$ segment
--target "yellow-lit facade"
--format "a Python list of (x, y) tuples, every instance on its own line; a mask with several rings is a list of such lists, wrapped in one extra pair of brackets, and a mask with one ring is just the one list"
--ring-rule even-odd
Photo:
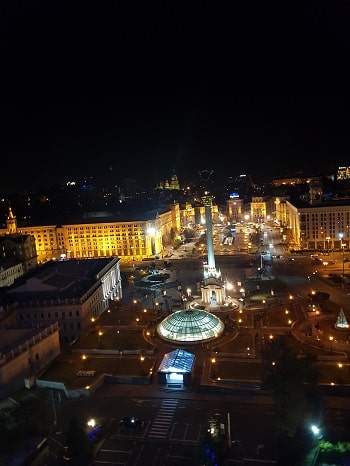
[(161, 257), (165, 246), (171, 242), (181, 229), (181, 223), (186, 220), (181, 214), (179, 204), (173, 204), (168, 212), (154, 214), (154, 219), (113, 222), (90, 223), (80, 223), (76, 224), (17, 227), (15, 215), (8, 219), (7, 228), (0, 230), (0, 234), (7, 234), (15, 231), (22, 234), (32, 235), (35, 239), (36, 249), (39, 263), (54, 259), (58, 260), (63, 257), (70, 258), (83, 258), (118, 257), (122, 260), (140, 260), (157, 256)]

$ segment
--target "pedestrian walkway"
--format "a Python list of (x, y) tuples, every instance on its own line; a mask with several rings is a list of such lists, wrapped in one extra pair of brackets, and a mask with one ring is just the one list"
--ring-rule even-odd
[(179, 402), (177, 399), (164, 399), (156, 415), (146, 436), (150, 438), (165, 439), (168, 437), (169, 433), (172, 423), (175, 412)]

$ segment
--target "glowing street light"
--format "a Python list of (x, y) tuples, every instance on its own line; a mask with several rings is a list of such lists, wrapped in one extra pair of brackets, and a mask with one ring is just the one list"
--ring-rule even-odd
[(342, 254), (342, 276), (344, 279), (344, 265), (345, 261), (344, 254), (344, 248), (345, 244), (343, 242), (343, 235), (344, 237), (343, 233), (339, 233), (338, 236), (340, 240), (341, 244)]
[(216, 379), (216, 373), (215, 368), (216, 358), (214, 357), (211, 358), (211, 364), (212, 362), (211, 368), (212, 378), (215, 379)]
[(331, 334), (329, 337), (330, 343), (330, 351), (332, 354), (332, 348), (333, 350), (332, 343), (334, 338)]
[(343, 365), (342, 363), (338, 363), (337, 365), (340, 371), (340, 383), (342, 386), (342, 371)]
[(311, 431), (314, 436), (315, 439), (320, 439), (322, 438), (321, 429), (317, 426), (314, 424), (313, 423), (310, 427)]

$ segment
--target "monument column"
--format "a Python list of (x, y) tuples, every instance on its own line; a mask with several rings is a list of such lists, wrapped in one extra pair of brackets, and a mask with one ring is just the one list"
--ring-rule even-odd
[(213, 197), (207, 192), (203, 195), (202, 200), (205, 210), (206, 227), (207, 243), (207, 248), (208, 266), (208, 270), (209, 276), (211, 272), (216, 270), (214, 250), (213, 243), (212, 218), (212, 203)]
[(209, 305), (210, 309), (218, 309), (225, 301), (225, 291), (221, 277), (221, 272), (216, 270), (213, 240), (212, 221), (212, 203), (213, 197), (206, 191), (202, 199), (205, 211), (207, 242), (207, 254), (208, 260), (207, 264), (204, 268), (204, 279), (202, 285), (202, 302)]

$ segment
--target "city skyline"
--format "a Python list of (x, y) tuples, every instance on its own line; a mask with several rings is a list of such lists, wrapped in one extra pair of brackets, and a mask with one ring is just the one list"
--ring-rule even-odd
[(109, 11), (69, 6), (69, 16), (63, 4), (48, 4), (38, 1), (17, 9), (6, 9), (1, 21), (4, 28), (4, 40), (2, 44), (5, 94), (2, 101), (0, 119), (2, 130), (0, 150), (6, 168), (0, 171), (0, 191), (24, 190), (81, 177), (110, 175), (117, 181), (123, 178), (149, 179), (153, 185), (175, 170), (179, 178), (200, 169), (215, 169), (216, 173), (231, 176), (246, 172), (256, 176), (281, 176), (300, 171), (348, 165), (349, 91), (345, 61), (349, 47), (349, 35), (344, 19), (346, 12), (334, 7), (313, 9), (307, 5), (301, 10), (269, 9), (266, 5), (252, 13), (231, 5), (223, 7), (210, 2), (205, 6), (183, 5), (118, 5)]

